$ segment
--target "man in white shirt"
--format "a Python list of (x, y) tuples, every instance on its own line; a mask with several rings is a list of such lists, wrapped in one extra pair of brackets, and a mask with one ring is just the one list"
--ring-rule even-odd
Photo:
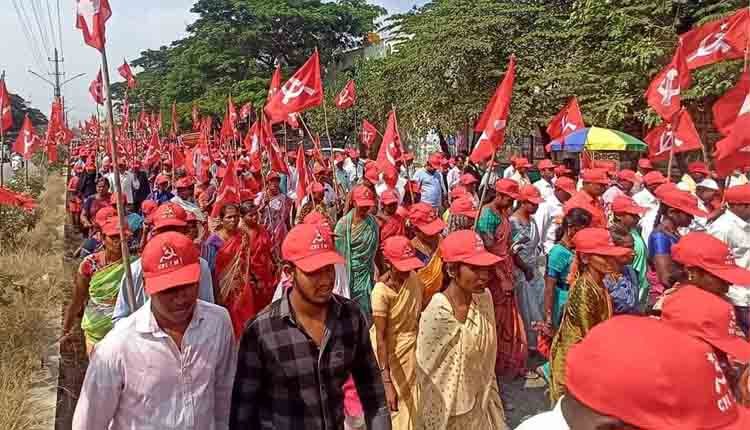
[(658, 186), (668, 182), (668, 180), (658, 171), (653, 171), (643, 176), (644, 188), (633, 196), (633, 201), (639, 206), (648, 209), (641, 218), (639, 225), (641, 229), (641, 234), (647, 245), (649, 237), (653, 229), (656, 217), (659, 207), (659, 202), (653, 193)]
[[(133, 191), (140, 189), (140, 183), (135, 174), (131, 171), (127, 170), (126, 160), (122, 159), (118, 161), (118, 169), (120, 173), (120, 182), (122, 193), (124, 194), (127, 204), (130, 205), (134, 204), (134, 196)], [(115, 184), (114, 171), (113, 171), (104, 175), (110, 183), (110, 191), (114, 193), (115, 191)]]
[(531, 184), (531, 182), (527, 174), (528, 169), (532, 166), (528, 159), (524, 158), (516, 158), (514, 163), (515, 169), (515, 173), (509, 178), (515, 181), (519, 184), (519, 188)]
[[(724, 195), (728, 208), (721, 216), (708, 226), (708, 233), (726, 243), (730, 249), (737, 265), (746, 269), (750, 269), (750, 184), (727, 188)], [(750, 285), (739, 286), (731, 285), (727, 296), (737, 309), (738, 321), (747, 335), (750, 323)]]
[(236, 365), (236, 349), (231, 321), (227, 309), (198, 300), (198, 282), (200, 275), (199, 251), (190, 238), (174, 231), (155, 236), (146, 246), (142, 255), (146, 290), (151, 298), (149, 302), (111, 331), (96, 347), (92, 354), (72, 424), (74, 430), (107, 429), (111, 430), (140, 429), (228, 429), (230, 404)]
[(515, 164), (516, 160), (516, 156), (511, 156), (509, 166), (504, 169), (502, 178), (510, 179), (516, 172)]
[(712, 203), (719, 191), (719, 187), (716, 181), (710, 178), (706, 178), (700, 183), (696, 185), (696, 190), (697, 202), (699, 209), (709, 214), (709, 217), (694, 217), (688, 230), (693, 232), (700, 231), (705, 232), (710, 222), (713, 222), (720, 214), (720, 212), (714, 212)]
[(539, 236), (542, 240), (543, 254), (548, 255), (556, 241), (556, 232), (559, 225), (564, 214), (564, 210), (563, 206), (576, 191), (575, 181), (567, 177), (561, 177), (556, 180), (552, 194), (541, 204), (533, 215), (536, 225), (539, 229)]
[(638, 166), (636, 174), (636, 183), (632, 191), (633, 195), (642, 190), (643, 188), (643, 177), (650, 172), (655, 170), (651, 161), (647, 158), (640, 158), (637, 165)]
[(539, 160), (538, 167), (541, 177), (542, 178), (532, 184), (537, 188), (544, 199), (549, 198), (554, 192), (554, 187), (553, 187), (555, 175), (554, 170), (556, 166), (551, 160), (547, 159)]
[(465, 165), (465, 156), (462, 154), (460, 154), (455, 157), (455, 164), (448, 172), (446, 178), (448, 189), (448, 191), (452, 190), (455, 185), (458, 185)]
[(712, 175), (705, 163), (699, 161), (688, 164), (687, 172), (681, 179), (680, 183), (691, 193), (695, 193), (696, 185)]
[(611, 219), (611, 206), (613, 201), (619, 196), (631, 196), (631, 191), (637, 181), (636, 174), (633, 170), (624, 169), (619, 171), (617, 174), (617, 179), (605, 192), (602, 197), (607, 217), (607, 219)]

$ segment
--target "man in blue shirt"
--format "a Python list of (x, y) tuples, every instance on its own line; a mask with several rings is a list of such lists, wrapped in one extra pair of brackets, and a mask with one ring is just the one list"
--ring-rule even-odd
[(424, 168), (416, 170), (413, 179), (421, 184), (421, 201), (429, 204), (439, 212), (437, 213), (442, 213), (444, 199), (447, 194), (441, 170), (443, 157), (441, 153), (436, 152), (430, 155), (427, 163)]

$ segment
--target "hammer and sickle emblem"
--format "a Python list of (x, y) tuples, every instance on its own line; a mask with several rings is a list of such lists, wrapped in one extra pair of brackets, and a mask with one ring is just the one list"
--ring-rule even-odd
[(311, 88), (306, 86), (303, 82), (298, 79), (293, 77), (281, 88), (281, 90), (284, 96), (282, 102), (283, 104), (287, 105), (294, 99), (300, 96), (304, 92), (311, 96), (317, 92)]
[(679, 73), (676, 68), (670, 68), (665, 75), (663, 80), (658, 87), (657, 91), (662, 97), (661, 105), (668, 106), (672, 104), (672, 98), (680, 94), (680, 90), (679, 83), (676, 82), (679, 75)]

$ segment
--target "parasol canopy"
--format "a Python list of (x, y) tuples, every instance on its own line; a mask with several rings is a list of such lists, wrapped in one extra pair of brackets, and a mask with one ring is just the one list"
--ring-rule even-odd
[(571, 133), (564, 137), (553, 141), (546, 147), (550, 151), (557, 151), (580, 152), (584, 150), (591, 151), (636, 151), (643, 152), (647, 151), (648, 147), (646, 143), (626, 133), (609, 129), (597, 127), (590, 127), (581, 129)]

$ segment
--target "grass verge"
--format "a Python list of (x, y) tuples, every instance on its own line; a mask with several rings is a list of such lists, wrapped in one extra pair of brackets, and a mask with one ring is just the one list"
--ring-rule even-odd
[(65, 184), (64, 178), (58, 174), (52, 174), (47, 178), (46, 191), (42, 194), (39, 204), (41, 217), (33, 230), (21, 234), (18, 246), (6, 252), (0, 252), (0, 430), (31, 430), (50, 427), (49, 417), (54, 417), (54, 405), (40, 398), (38, 388), (49, 383), (46, 370), (45, 355), (56, 337), (59, 325), (61, 304), (67, 287), (62, 261), (63, 239)]

